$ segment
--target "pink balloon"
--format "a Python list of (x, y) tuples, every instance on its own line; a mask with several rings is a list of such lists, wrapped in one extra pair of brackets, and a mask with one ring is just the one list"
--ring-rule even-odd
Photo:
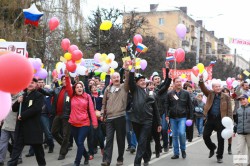
[(186, 122), (186, 126), (192, 126), (192, 120), (188, 119)]
[(70, 40), (67, 38), (66, 38), (62, 40), (61, 44), (61, 48), (65, 51), (67, 51), (70, 46)]
[(6, 118), (6, 117), (9, 113), (11, 109), (12, 101), (11, 102), (11, 97), (10, 93), (5, 93), (7, 92), (0, 91), (0, 109), (1, 107), (0, 116), (0, 121), (1, 121)]
[(138, 45), (138, 43), (142, 43), (142, 39), (143, 40), (141, 35), (140, 34), (136, 34), (133, 38), (133, 41), (135, 45)]
[(81, 59), (83, 57), (83, 53), (79, 50), (74, 50), (72, 54), (72, 59), (73, 61), (77, 61)]
[(199, 70), (197, 66), (194, 66), (192, 69), (193, 74), (197, 77), (199, 73)]
[(100, 58), (101, 54), (100, 53), (96, 53), (94, 56), (94, 58), (95, 62), (99, 63), (100, 62)]
[(143, 59), (143, 60), (140, 61), (141, 69), (144, 70), (146, 69), (147, 65), (147, 61)]
[(55, 76), (55, 79), (58, 75), (56, 69), (54, 69), (52, 73), (53, 79)]
[(56, 29), (58, 27), (59, 23), (59, 19), (56, 17), (52, 17), (49, 21), (49, 29), (52, 31)]
[(176, 28), (176, 32), (179, 38), (184, 39), (186, 35), (187, 29), (185, 25), (183, 24), (178, 24)]
[(35, 75), (37, 77), (42, 79), (46, 79), (48, 75), (48, 72), (44, 69), (40, 69), (42, 70), (37, 71)]
[(78, 46), (74, 45), (70, 45), (69, 49), (68, 47), (68, 53), (69, 51), (72, 55), (74, 51), (79, 49)]
[(39, 70), (41, 69), (42, 64), (40, 59), (38, 58), (34, 59), (32, 62), (31, 60), (33, 68), (38, 71)]
[(182, 48), (178, 48), (175, 52), (174, 56), (176, 61), (176, 62), (180, 63), (185, 61), (185, 52)]
[(232, 79), (232, 83), (235, 79), (234, 77), (230, 79)]
[(74, 61), (71, 60), (67, 62), (66, 65), (66, 69), (70, 72), (74, 72), (76, 70), (77, 66)]
[(228, 77), (226, 81), (227, 85), (230, 86), (231, 86), (232, 82), (233, 82), (231, 77)]

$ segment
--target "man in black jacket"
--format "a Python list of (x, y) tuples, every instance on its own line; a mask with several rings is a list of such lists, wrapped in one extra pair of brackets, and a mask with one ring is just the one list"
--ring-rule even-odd
[[(132, 109), (130, 114), (130, 118), (132, 122), (133, 127), (138, 143), (137, 151), (134, 163), (135, 166), (140, 166), (142, 157), (144, 161), (144, 165), (148, 165), (148, 163), (150, 160), (151, 156), (151, 152), (150, 141), (153, 118), (155, 115), (157, 120), (158, 126), (158, 132), (162, 131), (161, 130), (160, 116), (159, 113), (155, 99), (155, 97), (152, 91), (150, 93), (149, 91), (146, 87), (145, 77), (140, 75), (136, 79), (135, 81), (134, 76), (134, 72), (130, 72), (129, 81), (129, 87), (131, 92), (132, 98)], [(131, 70), (134, 71), (134, 69)]]
[[(174, 84), (174, 90), (170, 91), (167, 95), (167, 98), (165, 103), (166, 111), (166, 119), (168, 122), (170, 117), (171, 130), (172, 129), (173, 134), (173, 138), (174, 156), (171, 157), (171, 159), (178, 159), (179, 157), (179, 147), (180, 147), (182, 153), (182, 157), (186, 159), (186, 151), (185, 153), (186, 147), (186, 120), (187, 118), (192, 119), (193, 115), (193, 108), (191, 98), (188, 92), (182, 89), (182, 84), (181, 79), (177, 77), (173, 80)], [(179, 145), (178, 140), (180, 140), (180, 145)]]
[(44, 102), (43, 95), (36, 90), (37, 83), (37, 79), (33, 78), (32, 82), (31, 82), (23, 96), (18, 97), (18, 101), (13, 104), (12, 108), (14, 112), (18, 112), (21, 107), (21, 111), (18, 114), (18, 119), (16, 124), (15, 133), (15, 140), (11, 157), (11, 159), (8, 163), (8, 166), (16, 166), (18, 161), (18, 159), (25, 145), (32, 145), (33, 148), (36, 156), (37, 161), (39, 166), (45, 166), (46, 162), (44, 156), (44, 151), (42, 146), (43, 140), (43, 132), (40, 120), (42, 109)]

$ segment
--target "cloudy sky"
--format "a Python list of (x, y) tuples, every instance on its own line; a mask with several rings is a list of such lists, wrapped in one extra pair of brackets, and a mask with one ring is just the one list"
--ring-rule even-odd
[(246, 60), (250, 60), (250, 46), (244, 46), (232, 44), (228, 44), (229, 37), (231, 37), (243, 39), (250, 40), (250, 31), (249, 6), (249, 0), (237, 0), (239, 1), (231, 0), (85, 0), (87, 7), (85, 14), (88, 15), (91, 10), (95, 10), (98, 5), (102, 8), (109, 8), (113, 7), (118, 8), (127, 12), (132, 10), (139, 11), (149, 11), (149, 4), (159, 4), (158, 10), (172, 10), (177, 9), (174, 7), (179, 7), (184, 6), (188, 7), (188, 15), (197, 20), (202, 19), (205, 25), (206, 29), (215, 31), (215, 36), (219, 38), (224, 37), (226, 41), (226, 43), (232, 48), (232, 52), (236, 47), (238, 54), (243, 56)]

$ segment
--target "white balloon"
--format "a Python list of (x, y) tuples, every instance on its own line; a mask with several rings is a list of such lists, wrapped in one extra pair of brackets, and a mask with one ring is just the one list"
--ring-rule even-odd
[(103, 63), (102, 67), (101, 65), (101, 70), (104, 72), (108, 72), (109, 68), (110, 68), (109, 65), (108, 65), (105, 63)]
[(232, 119), (228, 117), (224, 117), (223, 119), (222, 117), (222, 123), (224, 127), (228, 129), (232, 128), (233, 124), (233, 123)]
[(239, 84), (240, 83), (236, 80), (234, 80), (232, 84), (233, 88), (236, 88)]
[(208, 78), (208, 72), (205, 70), (204, 70), (203, 75), (203, 79), (205, 82)]
[(112, 53), (110, 53), (108, 54), (108, 58), (110, 58), (113, 62), (115, 58), (115, 55)]
[(191, 71), (191, 81), (197, 85), (198, 85), (199, 79), (199, 77), (196, 77)]
[(77, 74), (76, 72), (74, 73), (69, 72), (69, 75), (74, 78), (78, 75)]
[(83, 74), (84, 76), (87, 69), (86, 67), (79, 65), (78, 64), (76, 71), (76, 73), (83, 76)]
[(116, 61), (112, 61), (110, 65), (111, 68), (116, 69), (118, 67), (118, 63)]
[(221, 133), (222, 138), (224, 138), (226, 140), (232, 137), (233, 133), (233, 130), (231, 129), (224, 129)]

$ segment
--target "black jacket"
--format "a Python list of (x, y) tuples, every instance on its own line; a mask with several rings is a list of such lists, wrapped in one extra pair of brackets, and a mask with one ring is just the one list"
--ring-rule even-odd
[(161, 125), (159, 112), (157, 106), (155, 95), (151, 96), (150, 97), (149, 92), (147, 89), (146, 91), (136, 85), (134, 79), (134, 73), (132, 72), (130, 72), (129, 79), (129, 86), (132, 97), (132, 100), (131, 111), (129, 115), (130, 116), (130, 120), (133, 122), (141, 124), (148, 124), (153, 122), (154, 115), (156, 116), (155, 118), (159, 126)]
[[(26, 91), (23, 96), (24, 96), (21, 109), (21, 120), (17, 120), (15, 131), (15, 139), (18, 139), (21, 131), (24, 137), (24, 144), (28, 145), (33, 144), (42, 144), (43, 142), (43, 132), (40, 120), (41, 113), (43, 104), (44, 104), (44, 99), (42, 94), (35, 90), (29, 93), (29, 95)], [(13, 112), (18, 112), (20, 104), (16, 101), (13, 105), (12, 108)]]
[(173, 91), (168, 92), (167, 97), (165, 103), (166, 112), (166, 116), (170, 117), (171, 118), (183, 118), (185, 117), (189, 119), (193, 119), (193, 106), (191, 98), (189, 92), (185, 91), (187, 90), (182, 90), (180, 91), (180, 95), (177, 97), (180, 99), (176, 100), (174, 97), (175, 94), (176, 96), (175, 90), (171, 90)]
[[(69, 117), (71, 110), (71, 104), (70, 99), (68, 102), (67, 98), (69, 98), (67, 91), (66, 90), (64, 95), (63, 110), (63, 117), (65, 118), (69, 118)], [(54, 116), (56, 115), (57, 103), (60, 91), (62, 90), (62, 87), (58, 87), (53, 91), (53, 95), (54, 99), (53, 97), (52, 108), (52, 115)]]

